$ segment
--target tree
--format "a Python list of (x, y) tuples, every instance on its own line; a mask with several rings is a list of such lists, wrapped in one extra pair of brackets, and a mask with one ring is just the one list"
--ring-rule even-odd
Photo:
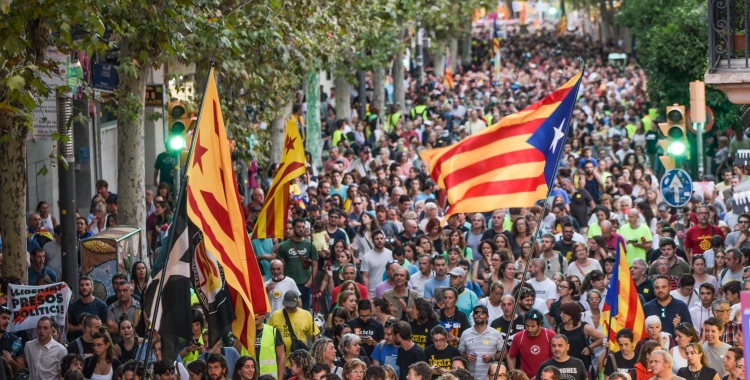
[[(0, 40), (4, 41), (0, 49), (0, 191), (4, 196), (0, 206), (0, 235), (3, 239), (3, 274), (18, 277), (26, 282), (28, 274), (26, 260), (26, 192), (28, 180), (26, 170), (26, 139), (32, 124), (32, 113), (43, 98), (56, 92), (70, 90), (65, 86), (58, 89), (46, 87), (43, 78), (59, 73), (58, 64), (45, 56), (48, 46), (55, 46), (64, 51), (71, 49), (97, 50), (100, 46), (99, 36), (104, 33), (104, 27), (97, 18), (89, 16), (95, 7), (92, 0), (59, 0), (50, 2), (2, 0), (0, 18)], [(88, 31), (73, 38), (73, 25)]]
[[(628, 0), (623, 6), (616, 22), (628, 27), (637, 40), (637, 50), (639, 62), (646, 72), (650, 97), (662, 114), (667, 105), (676, 104), (689, 105), (689, 81), (702, 80), (707, 67), (707, 5), (705, 0)], [(709, 86), (706, 93), (706, 103), (715, 113), (715, 127), (722, 131), (739, 125), (739, 106), (731, 104), (723, 93)]]

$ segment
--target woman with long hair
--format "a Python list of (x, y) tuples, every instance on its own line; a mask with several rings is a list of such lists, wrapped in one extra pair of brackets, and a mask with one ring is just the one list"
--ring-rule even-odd
[(575, 259), (568, 265), (567, 273), (578, 276), (580, 279), (584, 279), (588, 273), (594, 270), (602, 270), (600, 263), (596, 260), (589, 257), (587, 251), (586, 245), (580, 242), (575, 242), (572, 247)]
[(719, 380), (720, 377), (716, 370), (710, 367), (708, 361), (701, 344), (698, 342), (692, 342), (685, 348), (687, 359), (687, 366), (680, 368), (676, 371), (677, 376), (685, 377), (685, 379), (704, 380)]
[(127, 313), (123, 313), (118, 324), (118, 329), (122, 340), (116, 344), (119, 348), (119, 360), (124, 363), (130, 360), (136, 359), (136, 354), (140, 345), (143, 343), (143, 338), (136, 336), (133, 324), (129, 319)]
[(482, 254), (482, 260), (476, 261), (473, 267), (472, 279), (477, 282), (481, 286), (488, 286), (489, 279), (493, 269), (492, 264), (492, 254), (498, 249), (493, 242), (489, 240), (481, 240), (477, 246), (477, 250)]
[(435, 218), (430, 218), (425, 227), (425, 233), (427, 237), (431, 240), (433, 247), (433, 252), (442, 252), (444, 248), (442, 240), (442, 232), (441, 223), (439, 219)]
[(259, 370), (259, 366), (255, 358), (248, 356), (242, 356), (236, 361), (231, 379), (236, 380), (258, 380), (260, 371)]
[[(530, 242), (524, 242), (521, 247), (521, 254), (515, 261), (516, 273), (523, 273), (526, 269), (531, 259), (532, 247)], [(527, 275), (528, 277), (528, 272)]]
[(636, 206), (639, 211), (646, 221), (646, 225), (647, 224), (651, 230), (652, 235), (656, 233), (656, 229), (657, 221), (651, 208), (647, 201), (637, 202)]
[(95, 353), (86, 359), (84, 363), (83, 373), (86, 379), (97, 380), (113, 380), (114, 370), (121, 365), (120, 361), (115, 357), (113, 345), (106, 326), (100, 326), (97, 332), (93, 334), (91, 344)]
[[(476, 213), (470, 216), (471, 226), (470, 230), (466, 234), (466, 242), (473, 252), (473, 262), (481, 261), (483, 258), (482, 252), (479, 248), (479, 244), (482, 240), (483, 233), (486, 229), (486, 221), (484, 217), (481, 213)], [(467, 219), (470, 217), (467, 214)]]
[(490, 295), (490, 290), (491, 284), (498, 282), (502, 282), (503, 278), (503, 274), (501, 270), (501, 266), (503, 262), (502, 256), (500, 252), (494, 252), (491, 259), (492, 263), (493, 271), (490, 276), (489, 283), (490, 285), (485, 288), (482, 288), (482, 293), (485, 295)]
[[(448, 240), (448, 247), (458, 247), (460, 250), (462, 258), (463, 258), (471, 262), (474, 260), (473, 250), (469, 247), (468, 247), (464, 238), (463, 234), (460, 230), (456, 229), (454, 230), (450, 230)], [(443, 255), (448, 262), (447, 251), (443, 251)]]
[(601, 262), (606, 258), (610, 256), (606, 246), (606, 242), (601, 235), (597, 235), (592, 237), (588, 240), (589, 254), (588, 256), (593, 259), (599, 261), (601, 267)]
[(324, 337), (314, 342), (310, 350), (311, 355), (316, 363), (324, 363), (328, 365), (330, 369), (330, 373), (342, 374), (342, 368), (336, 365), (335, 363), (337, 355), (337, 350), (332, 340), (328, 338)]
[(509, 240), (505, 234), (497, 234), (492, 240), (496, 247), (496, 250), (505, 249), (512, 249), (511, 244)]
[(434, 308), (430, 302), (423, 298), (417, 298), (414, 302), (412, 306), (408, 311), (412, 333), (412, 340), (417, 344), (421, 346), (424, 345), (426, 347), (432, 344), (432, 339), (429, 333), (432, 328), (440, 324)]
[(342, 356), (335, 364), (341, 367), (345, 367), (346, 363), (351, 360), (362, 360), (368, 367), (371, 363), (371, 360), (364, 355), (360, 355), (361, 347), (361, 339), (359, 336), (352, 333), (347, 333), (342, 336), (338, 346), (339, 351)]
[(567, 275), (564, 280), (571, 281), (575, 286), (574, 296), (579, 297), (580, 299), (581, 291), (581, 286), (582, 282), (581, 281), (577, 276), (573, 275)]
[(651, 370), (650, 361), (652, 352), (656, 350), (663, 350), (659, 343), (649, 340), (642, 345), (639, 355), (637, 363), (635, 364), (635, 368), (636, 374), (635, 378), (640, 380), (645, 379), (650, 379), (655, 376)]
[[(726, 268), (726, 263), (725, 261), (726, 257), (726, 253), (723, 247), (718, 250), (714, 250), (714, 265), (708, 268), (706, 272), (713, 277), (718, 278), (719, 274)], [(723, 240), (720, 235), (716, 240), (722, 240), (722, 244), (723, 246)]]
[(133, 294), (143, 299), (145, 293), (149, 278), (149, 272), (144, 261), (136, 261), (131, 268), (131, 279), (134, 286), (134, 290)]
[(454, 268), (458, 266), (458, 263), (461, 258), (460, 248), (456, 246), (452, 247), (450, 247), (447, 252), (448, 259), (446, 260), (447, 269), (449, 272)]
[(169, 205), (170, 209), (174, 209), (174, 199), (171, 192), (170, 188), (168, 184), (164, 182), (163, 182), (161, 183), (160, 183), (157, 189), (157, 196), (161, 196), (165, 202), (166, 201)]
[(649, 187), (646, 191), (646, 200), (654, 215), (657, 212), (659, 203), (661, 203), (662, 199), (660, 191), (655, 187)]
[(290, 371), (293, 376), (288, 380), (313, 380), (312, 368), (315, 363), (312, 357), (308, 351), (298, 350), (291, 353), (288, 358)]
[(557, 333), (567, 336), (570, 347), (569, 351), (572, 356), (580, 358), (584, 363), (586, 369), (591, 365), (594, 352), (594, 348), (601, 346), (603, 342), (604, 336), (599, 330), (585, 322), (581, 322), (581, 311), (579, 305), (574, 302), (570, 302), (560, 305), (560, 318), (563, 324), (557, 328)]
[(421, 254), (427, 254), (431, 256), (436, 252), (434, 247), (433, 242), (427, 235), (422, 235), (416, 238), (416, 246), (418, 255)]
[(395, 318), (393, 315), (393, 311), (387, 301), (382, 297), (377, 297), (372, 299), (372, 307), (373, 305), (372, 313), (372, 317), (379, 322), (384, 325), (389, 320)]
[(522, 245), (527, 242), (531, 243), (535, 243), (532, 234), (529, 224), (524, 217), (519, 216), (514, 220), (512, 225), (511, 232), (514, 238), (510, 241), (513, 254), (516, 257), (520, 257), (522, 253), (521, 250)]
[[(361, 216), (360, 222), (361, 224), (352, 243), (352, 248), (354, 251), (354, 255), (361, 260), (365, 253), (373, 249), (372, 237), (372, 233), (380, 229), (376, 218), (367, 212), (364, 212)], [(358, 197), (360, 202), (366, 197)]]
[(686, 349), (691, 343), (700, 342), (698, 334), (690, 323), (686, 322), (681, 322), (675, 326), (675, 332), (674, 339), (677, 345), (671, 349), (669, 351), (673, 358), (673, 372), (676, 373), (681, 368), (688, 366), (688, 359)]

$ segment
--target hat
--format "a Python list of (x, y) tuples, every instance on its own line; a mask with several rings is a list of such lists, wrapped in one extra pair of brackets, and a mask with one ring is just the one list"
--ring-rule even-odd
[(463, 268), (459, 267), (454, 267), (449, 273), (449, 275), (454, 276), (458, 276), (465, 277), (466, 274)]
[(282, 304), (284, 307), (294, 307), (298, 305), (299, 297), (296, 290), (288, 290), (284, 295), (284, 296)]
[(486, 306), (482, 304), (478, 304), (471, 310), (474, 311), (479, 308), (483, 309), (486, 314), (489, 314), (489, 310), (488, 310), (487, 306)]

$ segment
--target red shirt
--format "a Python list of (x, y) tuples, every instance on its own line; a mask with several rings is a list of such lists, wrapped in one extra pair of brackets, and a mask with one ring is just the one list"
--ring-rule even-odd
[(705, 228), (701, 229), (697, 224), (687, 230), (685, 237), (684, 244), (685, 248), (692, 248), (692, 255), (701, 254), (711, 248), (711, 239), (713, 235), (718, 235), (724, 238), (724, 234), (720, 228), (709, 224)]
[(520, 359), (516, 363), (516, 367), (527, 373), (535, 374), (544, 362), (552, 357), (551, 344), (551, 340), (556, 334), (554, 331), (546, 328), (541, 328), (541, 332), (536, 337), (531, 337), (526, 329), (525, 330), (513, 336), (511, 345), (508, 356), (512, 358), (516, 358)]
[[(359, 283), (357, 283), (357, 285), (360, 291), (362, 299), (366, 300), (369, 299), (368, 296), (368, 289), (363, 285)], [(333, 289), (331, 293), (333, 302), (336, 302), (339, 293), (341, 289), (341, 284)], [(330, 279), (331, 282), (334, 279)], [(336, 275), (336, 273), (333, 274)]]

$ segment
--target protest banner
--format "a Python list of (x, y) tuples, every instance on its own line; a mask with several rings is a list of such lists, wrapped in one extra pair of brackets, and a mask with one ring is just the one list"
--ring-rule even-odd
[(60, 326), (65, 326), (66, 315), (71, 295), (71, 291), (67, 284), (62, 282), (48, 285), (36, 286), (29, 286), (9, 284), (8, 289), (8, 306), (12, 312), (11, 319), (8, 331), (12, 332), (36, 328), (38, 320), (44, 317), (48, 317), (55, 320)]

